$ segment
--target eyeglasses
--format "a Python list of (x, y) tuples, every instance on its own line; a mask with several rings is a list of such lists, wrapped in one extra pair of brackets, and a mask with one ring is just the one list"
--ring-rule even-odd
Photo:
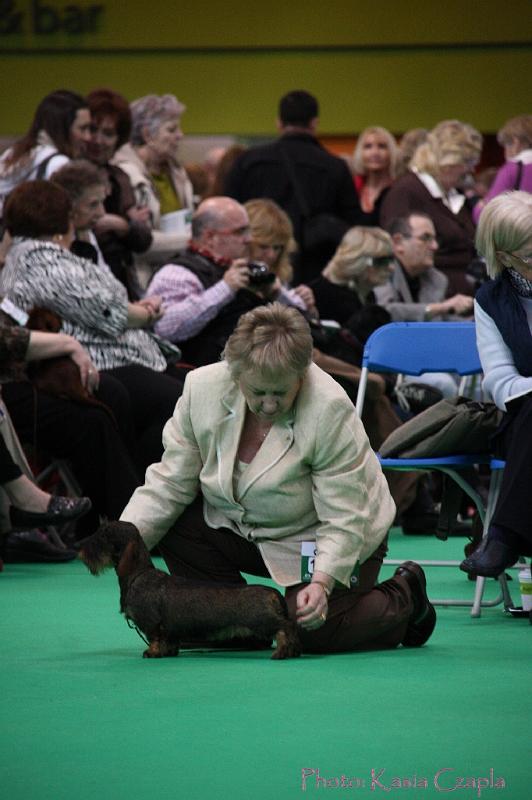
[(230, 236), (242, 237), (250, 235), (250, 226), (243, 226), (233, 229), (217, 229), (213, 232), (219, 235)]
[(437, 242), (437, 236), (429, 233), (426, 233), (421, 235), (412, 235), (414, 234), (409, 235), (403, 234), (403, 237), (406, 239), (414, 238), (422, 242), (427, 244), (433, 242)]
[(508, 255), (512, 258), (528, 268), (532, 268), (532, 256), (520, 256), (516, 255), (513, 253), (509, 253), (506, 255)]

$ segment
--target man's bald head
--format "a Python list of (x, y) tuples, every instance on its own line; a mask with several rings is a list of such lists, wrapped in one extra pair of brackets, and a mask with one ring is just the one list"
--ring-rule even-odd
[(192, 238), (195, 244), (208, 248), (215, 256), (231, 259), (243, 257), (247, 254), (247, 250), (250, 240), (248, 215), (244, 207), (239, 203), (231, 198), (222, 196), (208, 198), (199, 205), (192, 218)]

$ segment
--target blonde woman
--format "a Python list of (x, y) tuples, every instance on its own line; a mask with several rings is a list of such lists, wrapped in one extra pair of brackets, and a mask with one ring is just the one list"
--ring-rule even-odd
[(366, 305), (374, 303), (373, 289), (387, 282), (393, 269), (394, 259), (391, 237), (385, 231), (375, 227), (357, 226), (349, 230), (344, 236), (334, 255), (325, 268), (320, 276), (309, 284), (314, 294), (317, 309), (321, 318), (337, 321), (343, 327), (352, 315)]
[(465, 197), (457, 188), (467, 173), (472, 171), (479, 160), (482, 146), (482, 135), (470, 125), (456, 120), (447, 120), (438, 124), (429, 134), (426, 141), (418, 147), (411, 161), (409, 171), (395, 181), (383, 201), (380, 216), (380, 224), (387, 229), (392, 220), (415, 211), (427, 214), (434, 221), (439, 247), (435, 257), (435, 266), (443, 271), (449, 279), (448, 296), (459, 293), (472, 295), (475, 285), (466, 277), (466, 269), (475, 256), (474, 239), (474, 225)]
[(353, 167), (355, 175), (355, 187), (358, 194), (362, 212), (360, 221), (365, 225), (378, 225), (380, 209), (383, 199), (395, 176), (398, 151), (396, 141), (392, 134), (385, 128), (377, 126), (373, 126), (365, 129), (359, 136), (353, 155)]
[(274, 201), (267, 199), (257, 199), (246, 202), (244, 206), (248, 214), (251, 234), (250, 253), (252, 260), (264, 262), (268, 267), (278, 278), (280, 295), (277, 299), (294, 306), (311, 316), (316, 316), (315, 299), (312, 291), (305, 285), (300, 285), (294, 288), (290, 288), (293, 276), (293, 271), (290, 257), (297, 249), (297, 245), (293, 236), (293, 228), (290, 218)]

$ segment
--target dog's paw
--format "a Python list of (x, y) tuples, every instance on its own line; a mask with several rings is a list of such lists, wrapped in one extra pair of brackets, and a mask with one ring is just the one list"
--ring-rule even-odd
[(160, 652), (155, 652), (148, 648), (142, 654), (143, 658), (161, 658), (162, 656)]

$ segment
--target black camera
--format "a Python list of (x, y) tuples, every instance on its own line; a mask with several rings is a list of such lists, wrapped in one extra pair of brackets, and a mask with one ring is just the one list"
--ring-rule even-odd
[(270, 285), (275, 281), (276, 277), (274, 273), (270, 271), (266, 263), (258, 261), (248, 262), (249, 280), (250, 286), (257, 287), (262, 287)]

